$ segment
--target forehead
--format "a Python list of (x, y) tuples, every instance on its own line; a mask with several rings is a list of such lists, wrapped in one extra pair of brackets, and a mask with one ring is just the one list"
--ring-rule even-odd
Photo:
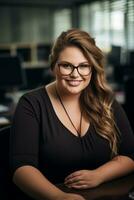
[(88, 61), (84, 55), (80, 48), (73, 46), (68, 46), (70, 47), (66, 47), (64, 50), (63, 49), (59, 55), (59, 60), (62, 61), (66, 61), (76, 64), (74, 63), (86, 62)]

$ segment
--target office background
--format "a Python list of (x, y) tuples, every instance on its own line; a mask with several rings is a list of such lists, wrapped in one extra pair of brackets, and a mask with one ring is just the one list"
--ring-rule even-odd
[[(12, 65), (8, 66), (8, 71), (10, 67), (10, 72), (7, 79), (3, 78), (3, 82), (0, 80), (0, 104), (5, 105), (7, 101), (3, 102), (2, 99), (3, 93), (10, 93), (14, 94), (14, 91), (25, 91), (39, 86), (44, 83), (46, 84), (53, 79), (49, 70), (48, 58), (51, 46), (57, 36), (64, 30), (66, 30), (72, 27), (78, 27), (90, 33), (96, 40), (97, 44), (104, 51), (106, 58), (106, 66), (105, 68), (108, 80), (116, 94), (117, 99), (123, 106), (127, 114), (131, 124), (134, 128), (134, 104), (133, 106), (134, 98), (132, 96), (134, 84), (134, 7), (134, 0), (103, 0), (99, 1), (85, 0), (68, 0), (66, 1), (58, 0), (0, 0), (0, 57), (5, 56), (19, 56), (21, 59), (21, 65), (23, 69), (25, 78), (20, 81), (16, 80), (16, 84), (9, 81), (10, 78), (15, 80), (18, 74), (15, 73), (16, 69)], [(6, 76), (2, 75), (4, 68), (3, 62), (0, 61), (0, 68), (1, 78)], [(2, 116), (8, 116), (2, 111)]]

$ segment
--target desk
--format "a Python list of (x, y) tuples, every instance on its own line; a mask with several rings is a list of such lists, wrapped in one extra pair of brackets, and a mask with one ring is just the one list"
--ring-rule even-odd
[(86, 200), (131, 200), (131, 198), (129, 198), (129, 192), (133, 190), (132, 189), (134, 190), (134, 174), (131, 174), (131, 175), (109, 182), (103, 184), (98, 187), (91, 189), (79, 190), (69, 189), (64, 186), (65, 185), (60, 184), (58, 187), (62, 189), (63, 191), (76, 193), (82, 195), (85, 199)]
[[(131, 198), (129, 198), (129, 192), (133, 189), (134, 191), (134, 173), (125, 177), (109, 182), (103, 184), (98, 187), (91, 189), (80, 190), (70, 189), (66, 187), (62, 184), (58, 184), (57, 187), (66, 192), (76, 193), (82, 195), (85, 199), (86, 200), (131, 200)], [(5, 194), (5, 198), (0, 198), (2, 200), (12, 200), (10, 199), (17, 200), (33, 200), (33, 199), (25, 195), (24, 195), (19, 189), (15, 195), (14, 189), (13, 191), (11, 188), (11, 195), (9, 192), (8, 196), (9, 195), (6, 199), (7, 192), (7, 188), (6, 190)]]
[(1, 110), (0, 108), (0, 128), (10, 125), (16, 108), (16, 106), (20, 98), (26, 91), (18, 91), (16, 92), (15, 92), (7, 94), (7, 97), (12, 100), (7, 103), (1, 104), (0, 102), (0, 107), (4, 107), (8, 109), (6, 111), (6, 109), (2, 111)]
[(2, 128), (2, 127), (10, 125), (11, 123), (12, 118), (16, 107), (16, 104), (13, 102), (9, 102), (11, 103), (6, 104), (6, 106), (4, 105), (0, 105), (3, 106), (7, 107), (7, 110), (2, 112), (1, 110), (0, 112), (0, 128)]

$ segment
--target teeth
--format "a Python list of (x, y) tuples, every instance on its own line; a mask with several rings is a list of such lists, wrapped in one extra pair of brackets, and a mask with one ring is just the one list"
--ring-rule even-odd
[(76, 86), (80, 84), (80, 81), (76, 81), (72, 80), (73, 81), (69, 81), (68, 80), (69, 84)]

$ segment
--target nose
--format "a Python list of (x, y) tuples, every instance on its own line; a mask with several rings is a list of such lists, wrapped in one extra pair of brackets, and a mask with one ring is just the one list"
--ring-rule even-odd
[(78, 69), (79, 68), (75, 67), (72, 72), (71, 75), (73, 77), (78, 77), (79, 76)]

